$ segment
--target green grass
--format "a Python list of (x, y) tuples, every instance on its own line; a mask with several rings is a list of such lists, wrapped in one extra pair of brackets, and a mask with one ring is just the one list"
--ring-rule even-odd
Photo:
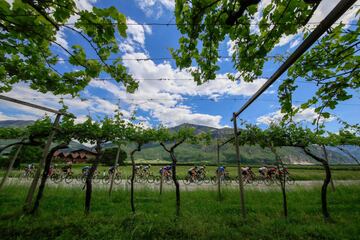
[[(289, 171), (292, 176), (297, 180), (320, 180), (324, 179), (324, 171), (321, 166), (289, 166)], [(333, 166), (332, 168), (333, 180), (360, 180), (360, 166)], [(179, 179), (184, 179), (190, 166), (183, 166), (179, 165), (177, 168), (177, 172)], [(120, 170), (123, 175), (127, 176), (131, 176), (131, 166), (120, 166)], [(90, 164), (75, 164), (73, 167), (73, 171), (76, 175), (80, 175), (82, 167)], [(232, 177), (237, 176), (237, 166), (228, 166), (227, 169)], [(207, 176), (215, 176), (216, 166), (207, 166)], [(153, 165), (151, 167), (151, 171), (154, 175), (158, 175), (160, 166)], [(11, 176), (20, 176), (23, 170), (14, 170)], [(99, 172), (108, 171), (108, 166), (99, 166)], [(253, 170), (257, 176), (258, 174), (257, 170), (259, 166), (253, 166)], [(0, 171), (0, 176), (4, 175), (4, 170)]]
[(2, 240), (9, 239), (258, 239), (358, 239), (360, 232), (358, 224), (360, 220), (360, 186), (338, 186), (336, 192), (329, 192), (329, 210), (334, 221), (333, 223), (324, 223), (321, 215), (320, 194), (320, 189), (306, 189), (299, 188), (288, 193), (289, 217), (287, 221), (282, 217), (281, 196), (280, 191), (262, 191), (248, 190), (245, 194), (248, 219), (245, 223), (239, 215), (239, 193), (234, 190), (225, 190), (223, 200), (218, 203), (216, 192), (205, 191), (187, 192), (181, 192), (181, 217), (175, 218), (174, 191), (169, 191), (160, 196), (156, 192), (143, 190), (136, 192), (136, 202), (137, 212), (135, 216), (130, 212), (129, 193), (125, 191), (116, 191), (110, 198), (105, 190), (94, 190), (91, 213), (88, 217), (83, 215), (83, 208), (84, 192), (78, 189), (49, 188), (45, 190), (45, 195), (38, 214), (34, 217), (19, 217), (19, 209), (24, 200), (26, 192), (26, 188), (10, 186), (0, 191), (0, 235)]

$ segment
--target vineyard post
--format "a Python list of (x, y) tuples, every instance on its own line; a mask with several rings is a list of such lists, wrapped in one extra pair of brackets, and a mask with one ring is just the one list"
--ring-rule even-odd
[(18, 156), (23, 146), (24, 145), (20, 144), (12, 159), (11, 160), (7, 170), (0, 184), (0, 189), (2, 188), (7, 179), (9, 175), (12, 170), (14, 163)]
[(281, 189), (283, 198), (283, 206), (284, 216), (287, 220), (288, 216), (288, 208), (287, 204), (286, 187), (286, 179), (285, 168), (283, 162), (280, 157), (276, 150), (276, 149), (272, 143), (270, 147), (270, 148), (273, 153), (275, 156), (277, 169), (278, 169), (279, 172), (281, 167), (283, 174), (279, 176), (280, 185)]
[(237, 120), (236, 113), (233, 113), (234, 134), (235, 146), (236, 152), (237, 166), (239, 182), (240, 196), (241, 211), (242, 213), (243, 219), (246, 219), (246, 214), (244, 198), (243, 179), (242, 180), (241, 166), (239, 148), (238, 137), (237, 124)]
[(220, 175), (219, 171), (220, 163), (220, 148), (219, 139), (217, 139), (217, 162), (218, 168), (216, 172), (217, 174), (218, 196), (220, 202), (221, 199), (221, 188)]
[(109, 191), (109, 196), (110, 196), (112, 191), (114, 180), (118, 165), (119, 157), (120, 157), (120, 153), (121, 149), (119, 144), (118, 146), (115, 162), (115, 170), (113, 174), (111, 175), (111, 179)]
[(55, 120), (53, 124), (53, 127), (50, 133), (44, 149), (42, 157), (38, 167), (35, 173), (35, 175), (28, 192), (25, 203), (24, 208), (23, 206), (24, 211), (28, 211), (31, 205), (35, 190), (36, 190), (41, 173), (41, 169), (44, 168), (45, 163), (53, 138), (54, 138), (56, 129), (59, 124), (60, 118), (61, 118), (61, 114), (57, 114)]

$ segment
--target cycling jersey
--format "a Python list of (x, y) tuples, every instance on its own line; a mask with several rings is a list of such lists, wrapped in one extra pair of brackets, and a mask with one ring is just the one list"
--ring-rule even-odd
[(116, 167), (115, 166), (111, 166), (113, 167), (110, 167), (108, 171), (110, 172), (108, 173), (113, 173), (114, 172)]
[(265, 167), (261, 167), (260, 169), (259, 167), (259, 172), (261, 175), (265, 175), (268, 169)]

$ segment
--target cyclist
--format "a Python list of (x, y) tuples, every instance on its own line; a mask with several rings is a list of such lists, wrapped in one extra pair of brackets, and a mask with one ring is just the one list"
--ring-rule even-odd
[(89, 166), (84, 166), (82, 169), (82, 174), (85, 176), (88, 174), (91, 167)]
[(118, 165), (117, 164), (112, 166), (108, 169), (108, 175), (110, 176), (115, 173), (115, 171)]
[(243, 177), (244, 176), (246, 176), (250, 174), (251, 168), (252, 167), (242, 167), (241, 169)]
[(54, 169), (53, 165), (50, 165), (48, 173), (49, 178), (53, 173), (54, 171)]
[(276, 174), (277, 170), (277, 168), (275, 167), (270, 167), (267, 171), (267, 175), (270, 179), (271, 178)]
[(268, 167), (262, 166), (264, 167), (260, 167), (258, 170), (260, 174), (262, 177), (266, 177), (268, 169), (266, 168)]
[(289, 174), (288, 169), (284, 166), (285, 167), (281, 167), (277, 168), (277, 174), (281, 176), (284, 174), (287, 175)]
[(206, 166), (204, 165), (202, 166), (197, 168), (197, 172), (200, 173), (201, 173), (205, 172)]
[(29, 165), (28, 163), (27, 169), (29, 170), (33, 170), (35, 168), (34, 163), (30, 163)]
[(135, 165), (135, 172), (137, 173), (142, 169), (142, 165)]
[(151, 165), (149, 164), (144, 166), (143, 167), (143, 171), (145, 172), (149, 172), (150, 170)]
[(221, 176), (225, 174), (225, 169), (226, 171), (225, 167), (226, 168), (225, 166), (221, 166), (216, 169), (216, 173), (220, 175)]
[(192, 181), (194, 181), (198, 170), (198, 167), (196, 166), (191, 167), (189, 170), (188, 168), (188, 173), (191, 178)]
[(167, 177), (172, 175), (171, 174), (172, 166), (170, 165), (163, 167), (161, 173), (163, 173), (163, 176)]
[(66, 175), (71, 174), (72, 167), (72, 163), (71, 162), (67, 162), (65, 166), (62, 167), (62, 169), (63, 173), (68, 174)]

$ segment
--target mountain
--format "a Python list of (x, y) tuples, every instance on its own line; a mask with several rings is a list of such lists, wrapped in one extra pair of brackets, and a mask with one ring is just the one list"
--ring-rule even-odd
[(203, 133), (210, 133), (213, 138), (218, 138), (225, 137), (234, 133), (232, 128), (224, 127), (226, 128), (217, 128), (201, 125), (192, 124), (188, 123), (185, 123), (171, 128), (170, 129), (169, 127), (170, 131), (177, 131), (182, 128), (186, 127), (195, 128), (195, 132), (196, 134)]
[(25, 127), (34, 123), (34, 121), (32, 120), (2, 120), (4, 121), (0, 121), (0, 127)]
[[(216, 163), (217, 151), (215, 145), (205, 146), (193, 145), (184, 143), (175, 150), (180, 163)], [(263, 149), (259, 146), (241, 146), (240, 151), (241, 159), (244, 164), (270, 164), (275, 162), (273, 153), (268, 149)], [(288, 164), (319, 164), (316, 161), (304, 153), (302, 149), (294, 147), (281, 147), (278, 151), (284, 162)], [(135, 158), (139, 160), (163, 160), (170, 161), (169, 156), (158, 143), (150, 143), (143, 146), (142, 151), (136, 153)], [(233, 135), (233, 128), (221, 128), (219, 129), (207, 126), (192, 124), (182, 124), (171, 128), (170, 131), (177, 131), (183, 127), (194, 127), (197, 134), (205, 132), (210, 133), (213, 138), (220, 138), (227, 139)], [(335, 147), (327, 147), (330, 164), (356, 164), (353, 158), (343, 151)], [(236, 163), (235, 149), (230, 143), (221, 148), (220, 153), (220, 162), (225, 163), (232, 164)], [(25, 126), (30, 124), (34, 121), (12, 121), (0, 121), (0, 126)], [(346, 151), (351, 153), (355, 158), (360, 159), (360, 147), (356, 146), (341, 146)], [(70, 145), (71, 150), (80, 149), (93, 149), (76, 142), (72, 141)], [(128, 153), (136, 147), (132, 142), (122, 147)], [(108, 142), (103, 145), (103, 148), (112, 148), (117, 146), (114, 143)], [(313, 149), (317, 155), (322, 155), (322, 149)], [(9, 142), (1, 140), (0, 147)]]

